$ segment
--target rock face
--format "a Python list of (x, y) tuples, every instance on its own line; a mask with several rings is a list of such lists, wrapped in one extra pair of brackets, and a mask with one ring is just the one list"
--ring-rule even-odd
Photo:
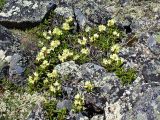
[(160, 87), (153, 87), (155, 88), (151, 88), (144, 92), (144, 95), (137, 101), (132, 110), (128, 112), (124, 115), (122, 120), (159, 120), (160, 118)]
[[(50, 0), (17, 0), (6, 0), (6, 3), (3, 9), (0, 13), (0, 24), (2, 24), (9, 27), (21, 27), (21, 28), (25, 27), (29, 27), (29, 23), (30, 24), (34, 25), (36, 23), (38, 23), (42, 21), (45, 16), (49, 11), (55, 7), (55, 4)], [(32, 24), (33, 22), (34, 24)]]
[(0, 77), (2, 80), (2, 77), (6, 76), (12, 81), (18, 84), (19, 82), (22, 83), (25, 81), (22, 78), (26, 64), (27, 59), (24, 57), (22, 53), (23, 53), (20, 49), (20, 43), (19, 39), (14, 36), (10, 31), (5, 28), (1, 26), (0, 27), (0, 59), (0, 64), (1, 62), (0, 69)]
[[(151, 82), (149, 82), (149, 84), (144, 82), (142, 77), (139, 75), (133, 84), (129, 86), (121, 86), (121, 85), (118, 79), (115, 75), (114, 73), (107, 73), (104, 69), (104, 68), (95, 64), (91, 63), (86, 63), (80, 66), (76, 64), (72, 61), (69, 61), (56, 66), (55, 69), (57, 69), (59, 73), (63, 76), (69, 75), (70, 77), (62, 84), (64, 85), (63, 90), (65, 94), (66, 92), (66, 98), (72, 99), (72, 96), (79, 91), (83, 93), (85, 96), (85, 109), (77, 120), (84, 119), (86, 116), (92, 119), (103, 120), (103, 119), (108, 120), (133, 120), (133, 118), (137, 120), (141, 120), (142, 118), (145, 120), (158, 120), (159, 118), (159, 105), (160, 103), (159, 98), (160, 88), (158, 84), (153, 84), (152, 86), (152, 83), (158, 83), (152, 80), (154, 79), (154, 78), (152, 74), (148, 73), (150, 70), (154, 75), (155, 73), (156, 75), (156, 66), (153, 67), (155, 70), (151, 71), (152, 67), (150, 69), (149, 67), (144, 70), (146, 70), (145, 74), (149, 76), (144, 78)], [(95, 87), (92, 92), (92, 94), (88, 93), (85, 92), (82, 87), (85, 80), (90, 80), (94, 83)], [(75, 117), (80, 115), (78, 114), (71, 114), (66, 118), (71, 119), (77, 118)], [(63, 103), (67, 100), (65, 100), (62, 102), (61, 101), (58, 103)], [(60, 107), (65, 107), (65, 104), (64, 104)], [(158, 80), (158, 77), (157, 79), (154, 80)]]
[[(84, 0), (63, 0), (63, 2), (58, 0), (55, 0), (57, 7), (55, 10), (56, 17), (60, 15), (66, 18), (67, 17), (71, 16), (75, 18), (77, 25), (77, 27), (83, 29), (85, 25), (93, 25), (102, 23), (106, 23), (106, 21), (110, 18), (110, 14), (108, 12), (105, 8), (105, 5), (108, 3), (104, 0)], [(55, 21), (54, 18), (53, 21)]]

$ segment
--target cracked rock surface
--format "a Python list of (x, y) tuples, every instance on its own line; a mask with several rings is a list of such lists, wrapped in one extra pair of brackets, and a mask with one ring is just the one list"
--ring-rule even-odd
[(26, 23), (34, 23), (41, 22), (44, 18), (47, 13), (56, 6), (55, 5), (52, 0), (7, 0), (5, 5), (4, 5), (3, 9), (0, 13), (0, 23), (6, 26), (13, 27), (18, 27), (18, 26), (15, 25), (18, 24), (22, 25), (20, 26), (19, 27), (27, 27), (28, 24)]

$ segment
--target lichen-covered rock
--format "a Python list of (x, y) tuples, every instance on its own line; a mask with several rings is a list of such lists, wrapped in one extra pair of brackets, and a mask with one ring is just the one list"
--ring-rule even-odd
[[(34, 23), (40, 22), (44, 19), (45, 15), (52, 9), (56, 6), (55, 5), (51, 0), (18, 0), (6, 0), (6, 4), (4, 5), (3, 9), (0, 13), (0, 24), (2, 24), (8, 27), (22, 27), (20, 28), (26, 27), (30, 27), (29, 24), (29, 23), (33, 25), (36, 24)], [(32, 24), (33, 22), (34, 24)]]
[(151, 83), (152, 82), (156, 82), (160, 84), (160, 59), (158, 60), (154, 60), (146, 62), (144, 66), (142, 71), (144, 78), (146, 81)]
[(42, 107), (41, 102), (40, 102), (36, 104), (30, 113), (27, 119), (28, 120), (37, 120), (35, 119), (40, 120), (45, 120), (45, 118), (44, 111)]
[(123, 117), (122, 120), (159, 120), (160, 118), (160, 87), (158, 86), (159, 87), (154, 87), (146, 90), (143, 95), (135, 104), (132, 110), (128, 111)]
[(108, 120), (121, 120), (122, 116), (120, 112), (121, 112), (121, 107), (119, 102), (117, 100), (117, 102), (109, 104), (106, 102), (105, 113), (105, 119)]
[(92, 117), (91, 120), (104, 120), (104, 115), (96, 115)]
[(67, 77), (65, 76), (69, 77), (73, 78), (71, 77), (79, 79), (82, 78), (82, 75), (79, 68), (79, 65), (75, 64), (75, 62), (73, 61), (68, 61), (70, 62), (65, 62), (56, 66), (55, 69), (59, 72), (62, 77)]
[(3, 79), (4, 76), (9, 79), (13, 82), (17, 84), (24, 84), (25, 78), (23, 76), (24, 71), (27, 64), (27, 58), (23, 56), (23, 51), (21, 51), (20, 46), (20, 42), (18, 38), (13, 35), (10, 31), (2, 26), (0, 26), (0, 55), (1, 53), (0, 61), (1, 65), (0, 66), (0, 79)]
[[(84, 28), (85, 25), (93, 25), (102, 23), (106, 23), (106, 22), (110, 17), (110, 13), (109, 15), (105, 8), (105, 5), (107, 5), (105, 0), (98, 0), (100, 1), (94, 0), (63, 0), (63, 2), (61, 1), (55, 0), (55, 2), (57, 6), (56, 10), (55, 8), (55, 13), (56, 15), (60, 15), (66, 18), (70, 16), (74, 17), (76, 20), (78, 27), (82, 28), (80, 29)], [(54, 19), (53, 20), (54, 22)]]

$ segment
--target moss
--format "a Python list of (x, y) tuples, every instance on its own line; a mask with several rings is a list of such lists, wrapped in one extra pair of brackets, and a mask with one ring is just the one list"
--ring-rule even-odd
[(0, 11), (1, 11), (6, 1), (7, 0), (0, 0)]
[(127, 85), (132, 83), (136, 78), (136, 73), (138, 72), (134, 71), (136, 70), (132, 68), (126, 69), (122, 67), (123, 68), (117, 68), (115, 74), (116, 72), (116, 74), (119, 78), (122, 84), (123, 85)]

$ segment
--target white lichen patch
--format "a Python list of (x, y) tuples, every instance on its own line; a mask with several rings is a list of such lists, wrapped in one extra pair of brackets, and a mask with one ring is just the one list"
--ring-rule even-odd
[(9, 11), (5, 12), (2, 11), (0, 14), (0, 16), (5, 17), (9, 17), (13, 15), (14, 14), (18, 14), (20, 12), (20, 8), (18, 7), (13, 6)]
[(120, 113), (121, 107), (119, 101), (112, 104), (109, 104), (106, 102), (105, 114), (106, 120), (121, 120), (122, 116)]
[(33, 4), (32, 1), (24, 0), (22, 2), (23, 7), (24, 6), (29, 6)]
[(34, 9), (36, 9), (38, 7), (38, 3), (37, 2), (31, 7)]
[(35, 105), (40, 103), (44, 101), (45, 100), (44, 97), (41, 96), (36, 93), (32, 95), (27, 93), (22, 94), (16, 93), (12, 93), (9, 91), (5, 91), (3, 95), (4, 96), (0, 96), (0, 118), (4, 118), (3, 117), (10, 120), (12, 119), (17, 120), (24, 120), (26, 119), (28, 115), (32, 110)]

